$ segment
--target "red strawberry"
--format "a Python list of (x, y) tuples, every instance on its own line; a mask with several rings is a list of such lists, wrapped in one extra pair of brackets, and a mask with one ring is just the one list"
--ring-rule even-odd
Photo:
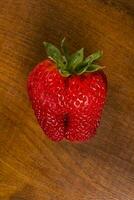
[(106, 76), (99, 65), (94, 64), (95, 61), (99, 59), (102, 55), (101, 51), (96, 52), (84, 59), (83, 49), (81, 49), (72, 55), (70, 56), (67, 50), (64, 45), (64, 39), (62, 42), (62, 49), (64, 57), (60, 52), (54, 45), (45, 42), (44, 44), (47, 50), (48, 58), (36, 66), (30, 74), (28, 80), (28, 91), (31, 102), (36, 116), (40, 125), (48, 137), (55, 141), (59, 141), (65, 138), (71, 141), (84, 141), (88, 139), (96, 133), (96, 130), (99, 125), (100, 119), (106, 96), (107, 86)]

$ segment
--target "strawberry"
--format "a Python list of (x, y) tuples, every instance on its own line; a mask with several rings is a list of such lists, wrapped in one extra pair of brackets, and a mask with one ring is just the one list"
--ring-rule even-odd
[(102, 52), (98, 51), (85, 58), (84, 57), (84, 50), (83, 48), (70, 56), (64, 43), (65, 39), (63, 39), (61, 45), (62, 54), (60, 50), (50, 43), (44, 42), (48, 58), (43, 61), (36, 66), (30, 74), (28, 78), (28, 92), (32, 105), (34, 111), (39, 123), (43, 130), (46, 135), (50, 138), (55, 141), (59, 141), (65, 138), (66, 139), (72, 141), (85, 141), (95, 135), (97, 127), (99, 126), (102, 110), (105, 102), (107, 90), (107, 84), (106, 77), (103, 71), (103, 67), (100, 66), (94, 63), (102, 57)]

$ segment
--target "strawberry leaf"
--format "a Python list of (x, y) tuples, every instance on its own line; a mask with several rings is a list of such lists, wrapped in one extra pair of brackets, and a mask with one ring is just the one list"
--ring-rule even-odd
[(74, 71), (77, 66), (81, 63), (82, 63), (82, 62), (84, 58), (84, 50), (82, 47), (81, 49), (72, 55), (71, 56), (69, 60), (68, 66), (71, 71)]
[(61, 53), (58, 48), (53, 45), (53, 44), (46, 42), (43, 43), (46, 49), (46, 52), (49, 58), (53, 60), (57, 64), (58, 68), (64, 68), (64, 60)]
[(87, 65), (80, 66), (78, 69), (77, 67), (75, 71), (77, 75), (80, 75), (87, 71), (87, 70), (89, 67), (88, 63)]
[[(84, 59), (84, 49), (82, 48), (76, 52), (71, 55), (70, 56), (68, 50), (66, 47), (65, 42), (65, 38), (63, 38), (63, 39), (61, 42), (61, 47), (62, 53), (61, 53), (59, 49), (52, 44), (47, 42), (44, 42), (44, 46), (45, 46), (48, 57), (55, 62), (60, 73), (65, 77), (67, 77), (74, 74), (76, 75), (80, 75), (87, 72), (91, 73), (99, 70), (103, 70), (101, 69), (105, 68), (98, 65), (94, 63), (102, 57), (103, 53), (102, 51), (97, 51), (92, 54)], [(61, 54), (63, 53), (63, 55)]]
[(104, 69), (106, 67), (94, 64), (92, 64), (87, 68), (86, 72), (93, 72)]
[(65, 44), (66, 37), (65, 39), (65, 36), (61, 42), (61, 49), (65, 58), (66, 58), (66, 63), (68, 61), (69, 57), (69, 53), (67, 48)]
[(60, 73), (65, 77), (67, 77), (71, 75), (68, 71), (63, 69), (64, 70), (60, 70)]
[(84, 61), (85, 64), (93, 63), (93, 62), (98, 60), (102, 57), (103, 53), (103, 52), (99, 50), (100, 51), (97, 51), (86, 58)]

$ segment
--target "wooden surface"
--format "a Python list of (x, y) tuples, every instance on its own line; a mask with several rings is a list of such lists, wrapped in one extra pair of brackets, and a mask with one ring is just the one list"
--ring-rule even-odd
[[(1, 0), (0, 3), (0, 200), (134, 200), (134, 47), (134, 0), (64, 0), (60, 1), (54, 0)], [(27, 96), (26, 83), (28, 74), (36, 63), (44, 59), (45, 53), (42, 43), (44, 40), (51, 41), (57, 45), (64, 35), (67, 37), (71, 51), (84, 46), (87, 54), (97, 49), (103, 49), (104, 53), (104, 57), (101, 63), (107, 66), (106, 72), (108, 79), (109, 87), (107, 103), (104, 110), (100, 127), (97, 136), (90, 141), (82, 144), (74, 144), (64, 141), (60, 143), (55, 143), (48, 140), (37, 123)]]

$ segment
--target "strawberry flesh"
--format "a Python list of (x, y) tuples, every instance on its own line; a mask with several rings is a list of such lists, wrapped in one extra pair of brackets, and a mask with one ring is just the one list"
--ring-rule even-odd
[(106, 76), (103, 71), (99, 71), (92, 73), (85, 73), (79, 76), (74, 75), (67, 77), (63, 77), (59, 72), (54, 62), (48, 59), (41, 63), (36, 66), (30, 74), (28, 80), (28, 91), (31, 102), (36, 116), (40, 125), (48, 137), (55, 141), (59, 141), (65, 138), (71, 141), (84, 141), (95, 135), (97, 127), (99, 126), (100, 119), (106, 96), (107, 86)]

